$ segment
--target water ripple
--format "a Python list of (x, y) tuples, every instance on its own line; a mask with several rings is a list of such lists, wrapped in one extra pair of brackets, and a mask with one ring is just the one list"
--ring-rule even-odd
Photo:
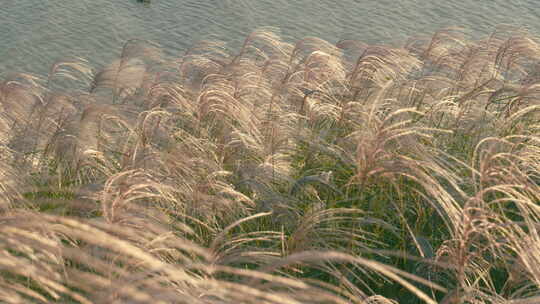
[(332, 42), (342, 39), (357, 39), (372, 43), (402, 40), (412, 35), (432, 32), (443, 27), (458, 25), (467, 28), (473, 33), (489, 33), (497, 24), (510, 23), (525, 26), (536, 32), (540, 32), (540, 9), (535, 0), (508, 1), (504, 0), (483, 1), (467, 0), (424, 1), (418, 0), (381, 0), (377, 1), (359, 0), (324, 1), (306, 0), (289, 1), (283, 0), (154, 0), (148, 6), (133, 0), (58, 0), (54, 1), (4, 0), (8, 2), (0, 11), (0, 74), (15, 71), (29, 71), (45, 74), (53, 62), (67, 55), (77, 55), (89, 58), (92, 63), (99, 65), (105, 64), (118, 55), (124, 42), (132, 37), (153, 40), (166, 48), (169, 54), (178, 54), (198, 40), (213, 37), (229, 41), (234, 45), (240, 43), (249, 32), (258, 27), (265, 26), (279, 27), (284, 35), (296, 39), (307, 36), (317, 36)]

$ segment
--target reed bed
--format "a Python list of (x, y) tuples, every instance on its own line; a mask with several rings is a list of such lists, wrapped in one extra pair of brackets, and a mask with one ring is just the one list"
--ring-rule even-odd
[(283, 41), (275, 29), (263, 28), (252, 32), (240, 47), (232, 50), (224, 41), (201, 41), (175, 58), (164, 58), (159, 47), (149, 41), (128, 40), (116, 61), (96, 70), (80, 58), (68, 58), (52, 66), (48, 75), (17, 74), (5, 76), (0, 85), (0, 303), (235, 303), (501, 303), (540, 303), (540, 46), (536, 37), (521, 29), (501, 27), (483, 39), (470, 39), (460, 29), (444, 29), (428, 37), (415, 37), (399, 47), (345, 40), (334, 44), (311, 36), (295, 42)]

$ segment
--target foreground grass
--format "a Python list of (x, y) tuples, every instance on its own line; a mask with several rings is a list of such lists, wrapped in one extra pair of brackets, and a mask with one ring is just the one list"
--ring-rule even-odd
[(540, 301), (540, 236), (538, 232), (540, 185), (540, 72), (540, 48), (535, 37), (518, 29), (498, 29), (486, 39), (470, 41), (458, 30), (442, 30), (429, 37), (412, 39), (400, 48), (343, 40), (336, 45), (311, 37), (293, 43), (285, 42), (270, 29), (257, 30), (247, 37), (242, 48), (230, 51), (224, 43), (204, 40), (175, 59), (162, 59), (159, 48), (146, 41), (128, 41), (117, 61), (95, 72), (80, 58), (67, 59), (54, 65), (45, 77), (23, 74), (7, 76), (0, 85), (0, 201), (2, 210), (0, 217), (0, 301), (7, 303), (424, 303), (535, 303)]

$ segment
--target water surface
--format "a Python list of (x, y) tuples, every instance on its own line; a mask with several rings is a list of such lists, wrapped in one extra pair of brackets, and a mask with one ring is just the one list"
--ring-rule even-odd
[(236, 44), (255, 28), (269, 26), (281, 28), (282, 35), (292, 40), (307, 36), (316, 36), (334, 43), (342, 39), (356, 39), (370, 43), (386, 43), (404, 41), (407, 37), (430, 33), (443, 27), (458, 26), (468, 29), (473, 36), (490, 33), (498, 24), (512, 24), (526, 27), (536, 34), (540, 33), (540, 3), (536, 0), (447, 0), (443, 1), (411, 0), (293, 0), (152, 0), (149, 5), (130, 0), (3, 0), (0, 12), (0, 74), (17, 71), (46, 73), (51, 64), (67, 56), (74, 55), (86, 58), (96, 65), (105, 64), (119, 54), (123, 43), (130, 38), (148, 39), (161, 44), (169, 55), (178, 54), (200, 39), (217, 38)]

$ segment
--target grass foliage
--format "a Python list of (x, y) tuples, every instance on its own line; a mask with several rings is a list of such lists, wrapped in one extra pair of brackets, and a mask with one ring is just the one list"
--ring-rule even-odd
[(48, 75), (17, 74), (5, 76), (0, 85), (0, 303), (443, 303), (539, 303), (540, 299), (540, 47), (536, 38), (521, 29), (500, 27), (488, 37), (474, 41), (455, 28), (408, 40), (401, 48), (346, 40), (334, 45), (312, 36), (295, 42), (283, 41), (274, 29), (264, 28), (251, 33), (240, 48), (232, 49), (220, 41), (202, 41), (175, 58), (164, 58), (159, 48), (148, 41), (128, 40), (117, 60), (96, 71), (81, 58), (69, 58), (52, 66)]

